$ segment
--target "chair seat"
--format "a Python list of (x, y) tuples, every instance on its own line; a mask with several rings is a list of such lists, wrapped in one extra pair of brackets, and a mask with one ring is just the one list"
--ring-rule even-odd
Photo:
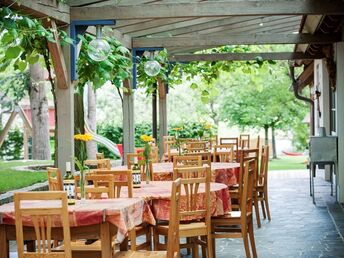
[[(167, 256), (167, 252), (165, 251), (120, 251), (122, 252), (117, 252), (115, 253), (114, 258), (142, 258), (146, 257), (157, 258), (162, 258)], [(174, 256), (177, 257), (177, 255)]]
[[(207, 228), (205, 222), (193, 222), (195, 223), (184, 224), (180, 224), (179, 227), (179, 236), (182, 237), (189, 237), (206, 234), (207, 230)], [(161, 234), (166, 235), (168, 231), (168, 225), (157, 225), (155, 228), (157, 232), (158, 232)]]
[[(72, 251), (84, 251), (82, 252), (89, 251), (97, 251), (101, 252), (101, 241), (99, 240), (96, 241), (91, 244), (85, 244), (85, 241), (83, 240), (79, 240), (75, 241), (71, 241), (71, 247)], [(59, 252), (64, 250), (64, 245), (61, 245), (54, 248), (53, 251)], [(112, 247), (114, 250), (115, 243), (114, 245), (114, 240), (112, 243)]]

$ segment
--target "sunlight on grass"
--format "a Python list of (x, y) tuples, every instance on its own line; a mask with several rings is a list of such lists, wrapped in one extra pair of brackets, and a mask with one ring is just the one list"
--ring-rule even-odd
[(14, 169), (15, 167), (22, 166), (34, 165), (45, 164), (51, 164), (51, 161), (0, 161), (0, 193), (3, 193), (7, 191), (24, 187), (40, 182), (43, 182), (47, 180), (47, 175), (43, 172), (35, 172), (19, 171)]
[(306, 164), (307, 156), (281, 156), (277, 159), (271, 160), (269, 162), (269, 170), (291, 170), (302, 169), (306, 169)]

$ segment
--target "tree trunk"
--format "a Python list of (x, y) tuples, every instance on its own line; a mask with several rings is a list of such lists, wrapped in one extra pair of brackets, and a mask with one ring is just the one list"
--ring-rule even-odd
[[(89, 126), (92, 131), (96, 132), (97, 127), (96, 114), (96, 93), (93, 89), (91, 83), (84, 87), (87, 87), (88, 93), (88, 103), (87, 118)], [(97, 143), (94, 141), (90, 141), (86, 143), (87, 153), (89, 159), (94, 159), (96, 158), (97, 148)]]
[(274, 125), (271, 126), (272, 138), (272, 147), (273, 155), (273, 159), (277, 159), (276, 145), (275, 136), (275, 130)]
[(218, 115), (216, 111), (214, 106), (215, 102), (213, 101), (212, 100), (209, 104), (210, 108), (210, 114), (209, 114), (211, 119), (212, 119), (215, 125), (218, 126), (219, 122)]
[(38, 160), (50, 160), (51, 158), (50, 146), (49, 125), (48, 103), (45, 90), (45, 85), (46, 72), (43, 68), (39, 62), (35, 64), (30, 66), (30, 89), (29, 87), (30, 104), (32, 115), (32, 158)]
[(269, 145), (268, 132), (269, 127), (266, 125), (264, 126), (265, 138), (265, 145)]

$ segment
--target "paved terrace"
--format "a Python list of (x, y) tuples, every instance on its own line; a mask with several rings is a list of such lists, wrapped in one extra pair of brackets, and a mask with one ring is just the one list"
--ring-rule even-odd
[[(308, 170), (298, 170), (294, 171), (271, 171), (269, 175), (270, 205), (272, 221), (262, 220), (262, 228), (258, 229), (255, 225), (256, 248), (257, 246), (258, 257), (265, 258), (292, 257), (308, 258), (321, 257), (331, 258), (334, 257), (344, 257), (344, 242), (343, 238), (344, 228), (344, 213), (342, 208), (334, 202), (334, 198), (330, 196), (330, 186), (328, 182), (324, 181), (323, 176), (319, 172), (315, 182), (316, 199), (317, 205), (313, 205), (311, 197), (309, 195), (309, 174)], [(217, 258), (240, 257), (245, 257), (243, 244), (241, 239), (218, 239), (216, 246)], [(11, 244), (11, 258), (17, 258), (15, 242)]]

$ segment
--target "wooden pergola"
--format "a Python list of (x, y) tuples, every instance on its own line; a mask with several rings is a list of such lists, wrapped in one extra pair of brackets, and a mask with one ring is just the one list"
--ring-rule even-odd
[[(102, 24), (113, 28), (113, 35), (126, 47), (132, 50), (134, 61), (137, 51), (166, 48), (169, 54), (169, 60), (175, 62), (233, 60), (254, 60), (258, 56), (268, 60), (294, 60), (297, 65), (308, 65), (315, 59), (321, 59), (325, 57), (322, 47), (343, 41), (342, 32), (334, 29), (321, 30), (321, 25), (329, 18), (342, 21), (344, 13), (344, 2), (340, 0), (256, 0), (240, 1), (236, 0), (220, 1), (204, 1), (198, 0), (180, 1), (158, 0), (68, 0), (66, 5), (59, 3), (55, 0), (30, 0), (22, 1), (19, 5), (12, 0), (3, 0), (0, 5), (7, 5), (38, 18), (49, 17), (61, 28), (78, 33), (78, 25), (92, 34), (95, 30), (94, 25)], [(57, 65), (57, 70), (65, 65), (70, 79), (64, 80), (64, 73), (57, 73), (60, 82), (57, 94), (58, 101), (59, 153), (59, 165), (63, 170), (65, 162), (70, 160), (73, 155), (73, 127), (74, 123), (73, 110), (73, 83), (75, 68), (74, 46), (63, 49), (63, 54), (55, 45), (54, 58)], [(277, 44), (290, 44), (295, 45), (293, 52), (195, 54), (196, 51), (227, 45), (242, 45)], [(133, 95), (124, 94), (124, 119), (123, 123), (124, 139), (124, 153), (134, 151), (134, 112)], [(160, 137), (167, 134), (166, 93), (164, 85), (159, 85), (159, 118)], [(135, 63), (133, 69), (134, 78), (132, 82), (125, 81), (124, 87), (135, 87)], [(300, 80), (307, 81), (312, 72), (307, 71)], [(328, 22), (324, 25), (332, 26)], [(301, 88), (304, 83), (299, 83)]]

